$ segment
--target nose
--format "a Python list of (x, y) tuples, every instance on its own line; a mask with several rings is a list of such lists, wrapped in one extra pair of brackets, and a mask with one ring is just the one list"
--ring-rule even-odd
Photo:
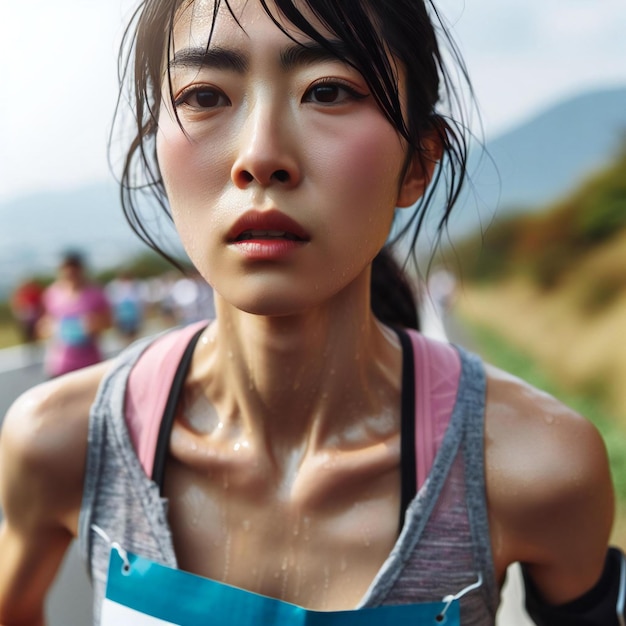
[(276, 185), (285, 188), (295, 187), (300, 182), (300, 167), (297, 159), (295, 138), (288, 115), (283, 109), (274, 107), (267, 103), (254, 106), (248, 116), (238, 139), (238, 152), (231, 171), (231, 179), (238, 188), (244, 189), (254, 184), (265, 188)]

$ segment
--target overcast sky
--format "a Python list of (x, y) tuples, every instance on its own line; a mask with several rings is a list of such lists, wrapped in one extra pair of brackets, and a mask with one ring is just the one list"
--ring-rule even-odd
[[(106, 157), (106, 143), (116, 96), (116, 56), (123, 25), (136, 1), (130, 0), (30, 0), (26, 2), (2, 0), (2, 24), (0, 40), (0, 68), (2, 80), (0, 103), (0, 202), (28, 192), (64, 188), (109, 178)], [(487, 136), (497, 135), (560, 100), (595, 87), (626, 86), (626, 0), (447, 0), (437, 1), (450, 22), (472, 77)]]

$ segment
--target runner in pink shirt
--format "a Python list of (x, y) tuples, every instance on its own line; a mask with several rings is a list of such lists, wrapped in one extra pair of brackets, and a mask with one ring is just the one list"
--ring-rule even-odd
[(45, 369), (48, 376), (53, 377), (100, 362), (102, 357), (98, 341), (100, 333), (111, 326), (110, 307), (104, 291), (100, 286), (89, 282), (85, 274), (83, 260), (79, 255), (72, 253), (65, 256), (59, 268), (59, 277), (46, 291), (44, 295), (45, 315), (40, 325), (41, 335), (50, 338), (45, 361)]

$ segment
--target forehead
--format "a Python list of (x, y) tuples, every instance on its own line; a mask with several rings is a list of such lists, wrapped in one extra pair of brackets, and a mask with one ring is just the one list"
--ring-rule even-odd
[[(192, 0), (181, 5), (176, 15), (174, 25), (174, 50), (178, 47), (177, 41), (186, 44), (206, 45), (209, 40), (213, 43), (233, 43), (250, 39), (263, 35), (267, 36), (282, 37), (288, 40), (292, 38), (299, 42), (311, 41), (309, 37), (305, 35), (286, 19), (272, 0), (265, 3), (267, 10), (259, 0)], [(307, 4), (296, 0), (294, 4), (311, 26), (324, 37), (334, 36), (332, 32), (319, 21), (315, 16)]]

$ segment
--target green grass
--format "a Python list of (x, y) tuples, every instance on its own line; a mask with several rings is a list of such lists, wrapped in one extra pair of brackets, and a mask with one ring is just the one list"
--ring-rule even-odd
[(12, 321), (0, 320), (0, 349), (15, 346), (21, 342), (16, 325)]
[(611, 466), (617, 500), (621, 508), (626, 508), (626, 433), (619, 423), (606, 407), (601, 391), (591, 390), (572, 391), (558, 384), (546, 371), (542, 370), (530, 356), (513, 347), (501, 337), (487, 328), (463, 321), (469, 330), (478, 350), (486, 361), (521, 378), (552, 395), (591, 421), (597, 427), (605, 441)]

